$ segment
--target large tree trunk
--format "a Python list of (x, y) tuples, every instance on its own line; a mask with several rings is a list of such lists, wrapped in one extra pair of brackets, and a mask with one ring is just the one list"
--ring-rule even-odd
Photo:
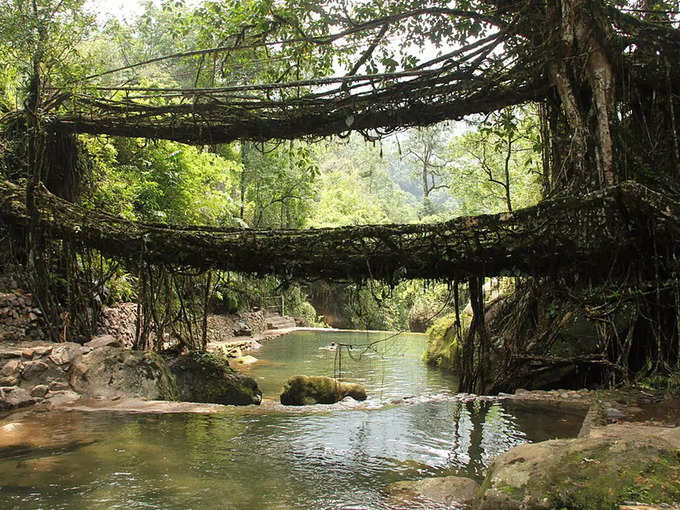
[[(611, 186), (616, 183), (612, 129), (613, 114), (615, 109), (614, 74), (610, 56), (606, 46), (610, 31), (601, 12), (600, 2), (589, 0), (560, 0), (559, 11), (553, 10), (553, 16), (558, 15), (560, 20), (558, 26), (561, 38), (560, 57), (549, 64), (551, 78), (558, 92), (564, 113), (572, 134), (572, 156), (576, 173), (573, 177), (579, 186), (585, 183), (590, 188)], [(597, 180), (585, 174), (593, 168), (597, 168)]]

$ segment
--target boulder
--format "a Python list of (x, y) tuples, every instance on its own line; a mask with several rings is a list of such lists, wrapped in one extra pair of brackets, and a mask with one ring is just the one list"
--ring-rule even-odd
[(53, 381), (49, 383), (49, 391), (56, 392), (54, 391), (70, 390), (70, 386), (68, 382), (58, 381)]
[(262, 394), (253, 378), (249, 377), (234, 370), (230, 367), (226, 358), (213, 353), (196, 351), (169, 359), (168, 364), (176, 380), (180, 401), (240, 405), (260, 404)]
[(0, 386), (15, 386), (19, 384), (19, 377), (18, 375), (14, 375), (12, 376), (8, 376), (0, 377)]
[(4, 364), (4, 365), (0, 370), (0, 376), (5, 377), (16, 377), (20, 374), (23, 367), (22, 362), (17, 359), (12, 359)]
[(33, 380), (39, 378), (44, 372), (48, 370), (49, 366), (45, 362), (36, 360), (37, 361), (30, 361), (24, 362), (23, 367), (21, 373), (22, 378), (26, 380)]
[(233, 330), (234, 336), (238, 337), (243, 336), (252, 336), (252, 331), (250, 327), (246, 324), (244, 320), (240, 320), (238, 323), (237, 327)]
[(73, 391), (67, 390), (60, 390), (58, 391), (50, 391), (46, 394), (45, 398), (45, 402), (49, 405), (53, 407), (58, 407), (74, 403), (80, 399), (81, 395)]
[(55, 365), (64, 365), (70, 363), (82, 353), (88, 351), (79, 344), (71, 342), (67, 342), (59, 345), (53, 348), (49, 358)]
[(177, 400), (178, 394), (174, 379), (164, 359), (155, 352), (133, 351), (115, 347), (101, 347), (92, 350), (76, 358), (72, 364), (70, 384), (75, 391), (86, 396), (109, 398), (122, 397), (136, 397), (148, 399)]
[(331, 404), (339, 401), (348, 396), (358, 401), (364, 401), (367, 397), (365, 390), (361, 385), (354, 383), (349, 383), (337, 381), (336, 379), (322, 376), (310, 376), (299, 375), (290, 378), (284, 385), (280, 398), (281, 403), (285, 405), (298, 405)]
[(111, 335), (101, 335), (85, 343), (84, 346), (93, 349), (97, 348), (110, 346), (115, 347), (121, 347), (121, 343), (118, 339)]
[(44, 398), (47, 393), (49, 389), (48, 385), (37, 385), (32, 388), (31, 393), (30, 393), (32, 397), (40, 398)]
[(553, 508), (615, 508), (628, 501), (650, 504), (673, 503), (680, 501), (680, 428), (669, 428), (657, 426), (644, 426), (627, 423), (592, 428), (588, 437), (568, 440), (555, 440), (518, 446), (499, 457), (491, 464), (482, 487), (478, 510), (547, 510)]
[(27, 406), (32, 404), (36, 401), (25, 389), (17, 387), (0, 387), (0, 410), (8, 410)]
[(407, 481), (396, 482), (389, 485), (387, 490), (395, 501), (395, 506), (400, 507), (400, 502), (410, 508), (409, 502), (415, 502), (427, 500), (423, 503), (432, 502), (451, 507), (469, 506), (474, 502), (480, 487), (477, 482), (469, 478), (454, 476), (429, 478)]

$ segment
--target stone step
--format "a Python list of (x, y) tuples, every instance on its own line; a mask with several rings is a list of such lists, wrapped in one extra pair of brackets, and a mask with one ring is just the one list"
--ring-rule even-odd
[(266, 318), (267, 329), (286, 329), (295, 327), (295, 322), (293, 318), (288, 316), (274, 316)]
[(295, 327), (295, 322), (293, 320), (289, 321), (272, 323), (268, 323), (267, 325), (267, 329), (286, 329)]

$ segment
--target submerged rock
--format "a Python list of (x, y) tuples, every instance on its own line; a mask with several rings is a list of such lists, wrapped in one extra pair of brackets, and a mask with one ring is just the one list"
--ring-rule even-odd
[(234, 358), (234, 362), (238, 364), (241, 364), (246, 365), (254, 363), (258, 361), (258, 359), (250, 355), (244, 355)]
[(480, 486), (476, 481), (465, 477), (449, 476), (445, 477), (428, 478), (410, 481), (403, 481), (390, 484), (387, 489), (396, 503), (415, 501), (424, 499), (451, 507), (467, 506), (473, 504)]
[(365, 390), (360, 384), (341, 382), (329, 377), (319, 376), (305, 376), (301, 375), (292, 377), (285, 383), (280, 398), (281, 403), (285, 405), (299, 405), (330, 404), (335, 403), (348, 396), (358, 401), (364, 401), (367, 397)]
[(188, 402), (194, 402), (241, 405), (260, 404), (262, 395), (255, 380), (230, 368), (226, 358), (208, 352), (192, 352), (169, 360), (169, 366), (176, 380), (180, 400)]
[(478, 509), (484, 510), (522, 509), (526, 510), (560, 508), (580, 509), (593, 508), (615, 508), (627, 501), (653, 504), (662, 503), (674, 503), (680, 501), (680, 428), (617, 424), (592, 429), (589, 437), (569, 440), (555, 440), (519, 446), (500, 456), (493, 462), (482, 486), (482, 495)]

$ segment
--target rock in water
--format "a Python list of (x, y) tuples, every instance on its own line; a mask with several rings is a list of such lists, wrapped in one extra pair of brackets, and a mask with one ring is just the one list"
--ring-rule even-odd
[(234, 363), (246, 365), (254, 363), (258, 361), (257, 358), (254, 357), (250, 355), (246, 355), (242, 356), (239, 356), (234, 359)]
[(339, 401), (348, 396), (358, 401), (364, 401), (367, 397), (365, 390), (360, 384), (341, 382), (329, 377), (319, 376), (305, 376), (301, 375), (292, 377), (285, 383), (280, 399), (281, 403), (285, 405), (298, 405), (331, 404)]
[(444, 477), (428, 478), (410, 481), (395, 482), (388, 486), (388, 491), (395, 501), (395, 506), (399, 507), (410, 502), (416, 502), (423, 499), (451, 507), (470, 506), (474, 501), (480, 487), (478, 483), (469, 478), (453, 476)]
[(227, 359), (212, 353), (202, 352), (192, 352), (169, 360), (169, 367), (176, 379), (180, 400), (190, 402), (242, 405), (260, 404), (262, 395), (255, 380), (230, 368)]

